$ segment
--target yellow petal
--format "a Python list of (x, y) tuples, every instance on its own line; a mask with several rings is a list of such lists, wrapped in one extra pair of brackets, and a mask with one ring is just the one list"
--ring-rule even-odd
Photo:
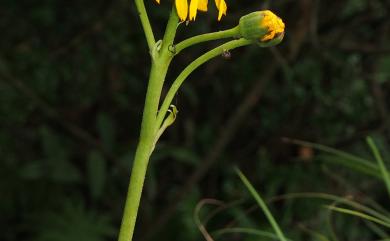
[(269, 10), (265, 10), (264, 12), (263, 10), (263, 19), (260, 25), (262, 28), (266, 28), (268, 29), (268, 33), (262, 38), (261, 37), (261, 41), (265, 41), (274, 39), (276, 35), (283, 33), (285, 28), (285, 25), (281, 19)]
[(216, 6), (219, 11), (218, 17), (218, 21), (220, 21), (220, 20), (224, 14), (225, 15), (226, 15), (227, 7), (226, 2), (223, 0), (215, 0), (215, 2)]
[(219, 7), (221, 0), (215, 0), (215, 4), (218, 9), (219, 9)]
[(185, 21), (187, 17), (188, 11), (188, 5), (187, 0), (175, 0), (175, 4), (177, 12), (178, 15), (181, 21)]
[(160, 0), (156, 0), (157, 3), (160, 4)]
[(208, 9), (208, 0), (199, 0), (198, 3), (198, 10), (203, 11), (207, 11)]
[(198, 2), (200, 0), (191, 0), (190, 5), (190, 10), (189, 19), (191, 20), (195, 20), (197, 14)]

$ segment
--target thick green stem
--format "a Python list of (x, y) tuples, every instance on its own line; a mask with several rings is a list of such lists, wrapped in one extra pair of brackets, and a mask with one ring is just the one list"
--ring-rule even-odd
[(177, 13), (174, 7), (173, 7), (168, 21), (162, 44), (162, 50), (161, 55), (166, 57), (170, 59), (170, 60), (173, 58), (174, 54), (172, 50), (171, 51), (171, 46), (174, 46), (174, 40), (179, 20)]
[(175, 49), (177, 54), (183, 50), (184, 49), (193, 45), (204, 42), (209, 41), (227, 38), (238, 37), (239, 37), (240, 33), (239, 32), (239, 26), (236, 26), (236, 27), (226, 30), (198, 35), (187, 39), (177, 44)]
[(148, 87), (146, 95), (141, 127), (140, 137), (135, 156), (132, 169), (122, 222), (119, 234), (118, 241), (131, 241), (133, 236), (134, 230), (143, 187), (148, 164), (150, 156), (153, 150), (158, 129), (156, 124), (156, 120), (160, 97), (166, 74), (173, 55), (168, 48), (172, 45), (175, 36), (178, 19), (175, 9), (173, 10), (169, 19), (163, 41), (161, 47), (153, 46), (153, 53), (152, 66), (149, 79)]
[(181, 85), (184, 81), (193, 71), (206, 62), (211, 59), (222, 54), (224, 51), (228, 51), (242, 46), (248, 45), (254, 43), (249, 40), (243, 39), (234, 40), (230, 41), (211, 50), (202, 55), (195, 60), (186, 67), (179, 75), (173, 83), (168, 92), (159, 111), (157, 118), (157, 126), (160, 127), (163, 121), (169, 107), (176, 93)]
[(141, 128), (140, 139), (137, 147), (132, 169), (123, 217), (119, 235), (118, 241), (131, 241), (132, 239), (140, 201), (146, 172), (150, 156), (153, 150), (155, 136), (157, 131), (156, 124), (156, 114), (163, 81), (167, 68), (167, 66), (153, 64), (151, 70), (148, 88), (146, 96)]

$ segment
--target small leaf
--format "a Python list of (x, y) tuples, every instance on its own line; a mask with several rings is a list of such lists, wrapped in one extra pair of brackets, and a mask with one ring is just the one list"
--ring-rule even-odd
[(177, 106), (171, 105), (170, 108), (172, 108), (168, 110), (169, 114), (167, 118), (164, 121), (162, 126), (166, 126), (167, 127), (173, 124), (176, 118), (178, 111), (176, 107)]
[(169, 114), (165, 119), (162, 124), (160, 128), (157, 133), (155, 140), (155, 144), (156, 144), (158, 140), (166, 129), (168, 127), (173, 124), (176, 118), (178, 111), (176, 107), (177, 106), (171, 105), (170, 106), (171, 109), (168, 110)]

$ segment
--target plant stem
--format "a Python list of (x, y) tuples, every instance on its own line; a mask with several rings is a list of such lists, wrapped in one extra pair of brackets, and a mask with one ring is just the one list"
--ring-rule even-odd
[(155, 124), (158, 101), (161, 91), (162, 82), (166, 72), (166, 67), (153, 63), (151, 69), (149, 83), (145, 101), (139, 142), (137, 147), (133, 164), (127, 196), (118, 241), (131, 241), (132, 239), (133, 233), (137, 215), (142, 192), (145, 176), (150, 156), (153, 150), (153, 145), (157, 129)]
[(231, 50), (243, 46), (248, 45), (252, 43), (252, 41), (243, 39), (236, 40), (232, 40), (205, 53), (196, 59), (187, 66), (179, 75), (173, 83), (168, 92), (159, 111), (157, 118), (157, 126), (160, 127), (163, 121), (167, 111), (176, 93), (181, 85), (184, 81), (193, 71), (206, 62), (211, 59), (222, 54), (225, 51)]
[(161, 55), (166, 57), (170, 59), (170, 60), (173, 58), (174, 54), (172, 50), (170, 50), (170, 47), (173, 46), (174, 39), (176, 34), (176, 30), (178, 25), (179, 20), (175, 7), (172, 7), (171, 13), (168, 21), (162, 44), (162, 51)]
[[(133, 236), (134, 230), (143, 187), (149, 160), (157, 140), (158, 131), (165, 116), (166, 112), (173, 97), (180, 85), (188, 75), (203, 63), (227, 50), (246, 45), (251, 43), (251, 41), (241, 39), (228, 42), (208, 52), (201, 56), (189, 65), (179, 76), (173, 84), (162, 106), (162, 110), (158, 111), (160, 96), (168, 68), (171, 61), (175, 54), (173, 42), (178, 24), (178, 17), (175, 9), (173, 8), (169, 19), (167, 25), (163, 40), (156, 43), (144, 5), (143, 0), (135, 0), (152, 58), (152, 65), (150, 73), (143, 114), (139, 142), (136, 151), (132, 169), (128, 191), (118, 241), (131, 241)], [(179, 50), (183, 49), (196, 43), (235, 35), (237, 28), (233, 29), (191, 38), (183, 42)]]
[(155, 44), (155, 39), (151, 26), (145, 7), (144, 2), (143, 0), (135, 0), (136, 7), (138, 11), (139, 16), (141, 21), (142, 27), (143, 27), (147, 42), (150, 51), (151, 50), (152, 50)]
[(167, 71), (170, 63), (174, 55), (169, 51), (168, 47), (173, 44), (173, 40), (175, 35), (178, 19), (175, 9), (173, 10), (169, 19), (166, 30), (163, 42), (161, 46), (161, 51), (157, 51), (155, 56), (153, 56), (151, 69), (146, 96), (141, 126), (140, 137), (136, 151), (132, 169), (128, 191), (118, 241), (131, 241), (133, 236), (140, 201), (146, 173), (150, 156), (153, 151), (158, 128), (156, 124), (156, 117), (158, 109), (161, 92)]
[(236, 26), (236, 27), (226, 30), (198, 35), (187, 39), (177, 44), (175, 49), (177, 54), (183, 50), (184, 49), (193, 45), (204, 42), (209, 41), (227, 38), (235, 37), (239, 37), (239, 26)]

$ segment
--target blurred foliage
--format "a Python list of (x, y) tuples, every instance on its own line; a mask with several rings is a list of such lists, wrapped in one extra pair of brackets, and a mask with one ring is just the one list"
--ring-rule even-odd
[[(283, 18), (287, 28), (286, 37), (282, 44), (271, 50), (253, 46), (233, 51), (231, 60), (216, 58), (198, 70), (187, 80), (174, 101), (179, 110), (178, 117), (162, 138), (151, 160), (136, 231), (136, 240), (201, 240), (201, 235), (193, 220), (194, 207), (203, 198), (214, 198), (231, 202), (248, 196), (232, 169), (232, 165), (238, 165), (265, 199), (286, 193), (315, 191), (353, 197), (359, 200), (371, 199), (389, 209), (385, 188), (377, 178), (363, 175), (347, 168), (321, 164), (326, 162), (318, 151), (283, 142), (282, 136), (306, 140), (338, 148), (371, 160), (370, 152), (362, 140), (368, 134), (373, 135), (385, 158), (389, 161), (390, 132), (390, 3), (385, 0), (361, 0), (331, 1), (312, 0), (256, 1), (228, 1), (228, 15), (220, 22), (216, 21), (215, 11), (199, 15), (196, 22), (180, 26), (177, 39), (234, 26), (242, 15), (257, 9), (270, 8)], [(0, 210), (1, 240), (115, 240), (121, 218), (132, 160), (137, 140), (150, 63), (142, 30), (132, 1), (23, 1), (3, 0), (0, 12), (2, 35), (0, 39)], [(269, 207), (290, 238), (308, 240), (309, 235), (298, 226), (321, 232), (328, 213), (321, 205), (325, 202), (308, 199), (278, 201)], [(207, 226), (210, 230), (238, 226), (267, 229), (267, 222), (260, 212), (247, 212), (253, 201), (245, 199), (238, 205), (233, 205), (210, 220)], [(341, 240), (373, 240), (377, 237), (360, 219), (333, 213), (334, 226)], [(163, 0), (160, 6), (149, 0), (145, 1), (158, 39), (162, 36), (171, 3)], [(178, 56), (168, 75), (166, 87), (186, 64), (217, 43), (208, 43), (187, 50)], [(203, 168), (199, 180), (193, 181), (180, 200), (177, 195), (194, 172)], [(258, 240), (257, 236), (225, 234), (231, 240)], [(169, 221), (160, 225), (157, 220), (168, 211)], [(215, 165), (205, 166), (207, 159), (215, 159)], [(228, 125), (230, 119), (240, 116), (234, 125)], [(213, 211), (206, 208), (205, 215)]]

